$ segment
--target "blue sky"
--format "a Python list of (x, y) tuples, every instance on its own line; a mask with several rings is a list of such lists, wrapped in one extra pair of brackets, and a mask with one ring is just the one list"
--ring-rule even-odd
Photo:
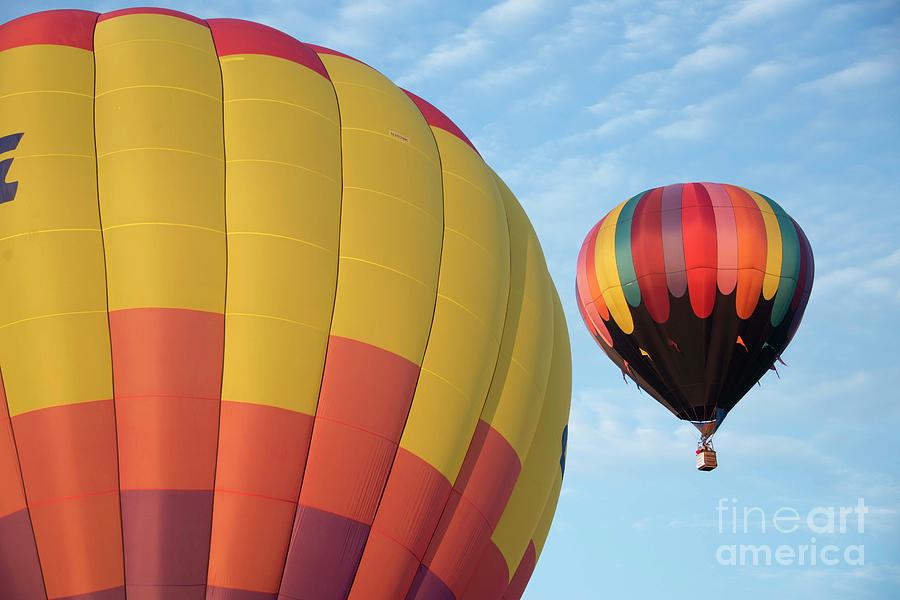
[[(900, 212), (900, 5), (895, 1), (816, 2), (803, 0), (756, 0), (736, 2), (508, 0), (496, 3), (365, 0), (339, 2), (172, 0), (170, 6), (204, 17), (229, 16), (261, 21), (304, 40), (339, 48), (362, 59), (443, 109), (462, 127), (522, 201), (535, 224), (566, 307), (573, 336), (574, 384), (567, 476), (553, 531), (526, 597), (530, 600), (715, 596), (735, 598), (900, 598)], [(649, 187), (696, 179), (734, 183), (765, 193), (785, 207), (806, 230), (816, 255), (817, 279), (805, 320), (785, 357), (780, 380), (771, 373), (732, 413), (717, 439), (721, 468), (707, 475), (693, 468), (694, 431), (630, 386), (593, 344), (578, 318), (573, 291), (576, 253), (587, 229), (617, 202)], [(734, 544), (809, 546), (864, 546), (864, 566), (734, 566), (718, 564), (717, 549)], [(806, 515), (811, 509), (855, 505), (861, 496), (869, 508), (862, 533), (853, 519), (848, 533), (822, 534), (805, 525), (790, 535), (772, 530), (771, 516), (781, 507)], [(756, 517), (747, 532), (719, 533), (716, 505), (724, 497), (726, 506), (759, 507), (771, 518), (763, 533)], [(61, 3), (6, 0), (0, 7), (0, 21)], [(128, 4), (71, 0), (62, 4), (104, 11)]]

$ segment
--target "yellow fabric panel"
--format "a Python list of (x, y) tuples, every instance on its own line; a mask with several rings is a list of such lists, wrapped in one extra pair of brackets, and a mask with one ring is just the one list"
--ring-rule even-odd
[(3, 366), (7, 398), (11, 416), (44, 408), (112, 398), (112, 375), (107, 314), (105, 310), (50, 316), (0, 328), (0, 362)]
[(93, 58), (91, 52), (67, 47), (36, 45), (10, 49), (0, 54), (0, 134), (25, 133), (16, 149), (2, 157), (14, 159), (7, 180), (20, 182), (15, 199), (0, 205), (0, 279), (5, 287), (0, 299), (0, 362), (4, 370), (6, 391), (11, 416), (51, 406), (112, 398), (112, 385), (103, 257), (97, 201), (93, 131)]
[(481, 418), (501, 434), (510, 444), (520, 459), (524, 462), (537, 426), (549, 373), (554, 335), (552, 285), (538, 240), (527, 216), (504, 182), (495, 176), (496, 181), (505, 205), (510, 234), (511, 262), (510, 293), (499, 357), (490, 389)]
[(534, 532), (532, 539), (534, 543), (536, 552), (536, 558), (539, 558), (545, 545), (558, 504), (562, 488), (562, 473), (558, 472), (554, 477), (549, 496)]
[(755, 192), (742, 188), (755, 201), (761, 212), (764, 222), (767, 242), (766, 263), (763, 285), (763, 297), (767, 300), (773, 299), (777, 291), (780, 281), (782, 262), (782, 240), (779, 223), (777, 217), (765, 199)]
[(634, 329), (631, 313), (622, 289), (619, 277), (616, 259), (615, 235), (618, 218), (627, 201), (621, 203), (610, 212), (598, 233), (595, 249), (595, 262), (598, 282), (600, 286), (603, 298), (612, 316), (623, 333), (630, 334)]
[(571, 353), (564, 312), (554, 289), (554, 334), (552, 364), (538, 428), (512, 494), (492, 538), (506, 559), (510, 574), (514, 573), (527, 548), (547, 502), (555, 476), (561, 473), (560, 460), (562, 452), (562, 434), (568, 419), (571, 395)]
[(337, 273), (341, 199), (341, 156), (338, 108), (331, 82), (305, 67), (276, 57), (238, 54), (221, 58), (225, 107), (227, 244), (228, 257), (223, 398), (315, 414), (333, 308)]
[(438, 469), (451, 483), (455, 480), (464, 459), (487, 395), (498, 354), (509, 288), (509, 238), (505, 209), (491, 172), (474, 150), (458, 138), (438, 128), (432, 128), (440, 153), (443, 174), (445, 225), (440, 277), (434, 320), (418, 383), (400, 445)]
[(364, 342), (395, 353), (417, 364), (421, 363), (434, 312), (443, 230), (443, 199), (437, 147), (430, 129), (414, 104), (400, 89), (369, 67), (351, 59), (327, 54), (320, 54), (337, 92), (341, 123), (343, 186), (339, 274), (331, 333)]
[(224, 311), (225, 268), (224, 153), (220, 70), (209, 29), (171, 16), (138, 14), (98, 22), (95, 33), (97, 92), (95, 110), (100, 202), (106, 249), (110, 310), (137, 307), (172, 307), (218, 312)]

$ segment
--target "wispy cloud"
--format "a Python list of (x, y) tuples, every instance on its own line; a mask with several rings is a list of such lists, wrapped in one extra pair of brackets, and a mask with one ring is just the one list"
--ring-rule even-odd
[(446, 75), (447, 70), (456, 68), (466, 64), (477, 63), (499, 39), (511, 34), (525, 25), (531, 23), (549, 4), (544, 0), (505, 0), (476, 15), (466, 28), (452, 36), (449, 40), (437, 44), (406, 73), (399, 78), (402, 84), (414, 83), (441, 74)]
[(797, 91), (825, 94), (837, 94), (852, 91), (865, 91), (869, 88), (882, 84), (891, 80), (897, 80), (900, 75), (900, 62), (887, 58), (861, 60), (847, 67), (834, 72), (813, 81), (803, 83), (797, 86)]
[(713, 21), (707, 28), (702, 37), (706, 39), (719, 39), (743, 29), (764, 25), (782, 17), (787, 13), (796, 9), (804, 4), (804, 0), (748, 0), (738, 3), (724, 15)]

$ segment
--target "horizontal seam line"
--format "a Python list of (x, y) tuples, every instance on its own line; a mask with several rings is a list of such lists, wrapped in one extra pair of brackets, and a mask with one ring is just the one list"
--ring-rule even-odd
[(393, 445), (399, 447), (399, 440), (396, 441), (386, 436), (364, 428), (361, 426), (316, 414), (315, 419), (324, 421), (341, 425), (387, 441)]
[(311, 173), (339, 185), (340, 181), (325, 174), (319, 171), (297, 164), (284, 161), (280, 161), (268, 159), (228, 159), (225, 164), (250, 163), (254, 163), (273, 164), (285, 166)]
[(61, 228), (57, 229), (47, 229), (24, 232), (0, 238), (0, 242), (1, 242), (21, 237), (54, 233), (60, 233), (91, 232), (99, 234), (101, 230), (98, 228)]
[(272, 315), (254, 313), (238, 312), (226, 311), (225, 315), (226, 317), (230, 316), (253, 317), (275, 320), (289, 323), (304, 327), (320, 333), (328, 334), (328, 331), (303, 322), (283, 317)]
[(341, 256), (339, 260), (347, 260), (359, 262), (380, 268), (394, 273), (410, 280), (420, 285), (430, 291), (435, 291), (435, 288), (412, 276), (403, 272), (388, 266), (368, 260), (356, 257), (348, 256)]
[(149, 84), (137, 84), (139, 85), (124, 86), (107, 90), (96, 95), (95, 99), (101, 98), (107, 95), (121, 91), (140, 89), (164, 89), (180, 91), (204, 97), (219, 103), (222, 99), (200, 91), (178, 86), (173, 86)]
[(183, 223), (159, 222), (137, 222), (133, 223), (126, 223), (104, 227), (103, 232), (130, 227), (147, 226), (160, 226), (177, 227), (201, 230), (224, 235), (226, 231), (203, 226)]
[(248, 231), (228, 231), (227, 236), (237, 235), (269, 237), (291, 241), (313, 247), (331, 255), (337, 255), (336, 251), (333, 250), (312, 242), (290, 236), (266, 232)]
[(443, 294), (439, 290), (437, 296), (442, 299), (446, 300), (460, 308), (470, 315), (486, 328), (490, 329), (487, 323), (474, 312), (470, 309), (461, 303), (448, 296)]
[(180, 153), (193, 155), (212, 160), (224, 162), (224, 156), (216, 156), (204, 153), (184, 149), (165, 147), (138, 147), (134, 148), (129, 148), (103, 153), (97, 155), (98, 159), (120, 154), (131, 152), (144, 151), (159, 151)]
[[(385, 133), (367, 128), (355, 127), (342, 127), (341, 131), (357, 131), (379, 136), (396, 142), (400, 141)], [(410, 142), (404, 144), (410, 149), (420, 155), (431, 165), (437, 169), (439, 169), (439, 165), (422, 150)]]
[(355, 190), (368, 192), (395, 200), (411, 207), (421, 212), (429, 217), (439, 224), (442, 222), (435, 216), (424, 208), (414, 203), (395, 195), (370, 188), (367, 188), (359, 186), (344, 186), (343, 190)]
[(215, 59), (218, 63), (218, 56), (214, 53), (206, 50), (200, 47), (178, 41), (154, 38), (137, 38), (135, 39), (130, 39), (99, 46), (95, 45), (94, 50), (95, 53), (104, 51), (121, 45), (148, 42), (162, 43), (180, 46), (194, 50)]
[(339, 127), (339, 123), (325, 115), (311, 108), (294, 103), (276, 99), (266, 98), (246, 97), (248, 98), (235, 98), (224, 100), (224, 104), (227, 104), (241, 102), (258, 102), (279, 104), (289, 106), (311, 113), (336, 126)]
[(25, 322), (50, 318), (66, 316), (93, 314), (106, 314), (108, 310), (89, 310), (87, 311), (76, 311), (48, 314), (25, 318), (10, 322), (0, 326), (0, 329)]
[(49, 89), (47, 90), (29, 90), (20, 92), (16, 92), (0, 96), (0, 100), (24, 95), (37, 94), (54, 94), (69, 95), (91, 99), (94, 97), (90, 94), (64, 90), (55, 90)]

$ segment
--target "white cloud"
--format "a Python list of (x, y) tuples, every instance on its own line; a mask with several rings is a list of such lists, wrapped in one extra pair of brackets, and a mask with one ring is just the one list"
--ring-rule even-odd
[(829, 303), (836, 303), (842, 306), (857, 305), (860, 301), (860, 295), (864, 295), (867, 303), (871, 303), (873, 294), (892, 304), (896, 304), (900, 297), (900, 247), (886, 255), (875, 258), (868, 257), (857, 261), (854, 265), (839, 267), (816, 275), (814, 294), (827, 297)]
[(696, 140), (706, 137), (713, 129), (710, 119), (703, 117), (692, 117), (678, 120), (658, 128), (653, 132), (659, 137), (670, 140)]
[(719, 69), (733, 64), (744, 55), (744, 50), (738, 45), (708, 45), (680, 58), (673, 67), (673, 73), (677, 75), (695, 74)]
[(790, 68), (785, 62), (772, 60), (754, 66), (744, 78), (745, 82), (752, 85), (767, 85), (785, 78), (790, 72)]
[(897, 78), (900, 74), (900, 70), (896, 61), (884, 58), (861, 60), (850, 66), (813, 81), (803, 83), (797, 86), (797, 91), (811, 92), (829, 95), (838, 94), (862, 88), (869, 88)]
[(804, 0), (747, 0), (737, 4), (731, 11), (713, 21), (701, 37), (705, 39), (721, 38), (735, 31), (750, 28), (774, 21), (805, 3)]
[(450, 41), (442, 42), (435, 46), (404, 75), (397, 80), (403, 85), (419, 81), (465, 64), (479, 61), (493, 45), (497, 38), (507, 36), (532, 21), (547, 6), (545, 0), (504, 0), (477, 15), (464, 30), (451, 37)]
[(483, 92), (496, 92), (506, 86), (518, 83), (539, 70), (539, 65), (535, 62), (530, 60), (505, 66), (495, 67), (486, 70), (479, 76), (466, 82), (466, 85), (477, 89)]
[(604, 137), (621, 133), (630, 129), (635, 126), (646, 124), (660, 114), (661, 111), (654, 109), (639, 109), (631, 112), (621, 114), (608, 120), (590, 132), (593, 135)]

